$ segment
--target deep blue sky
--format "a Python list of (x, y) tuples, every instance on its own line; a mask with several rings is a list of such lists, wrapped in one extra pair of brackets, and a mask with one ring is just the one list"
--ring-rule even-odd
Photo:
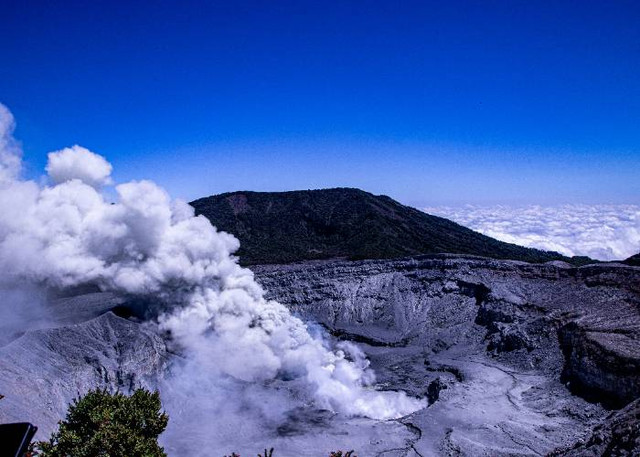
[(41, 172), (48, 151), (77, 143), (106, 156), (114, 165), (116, 179), (151, 178), (166, 186), (175, 197), (191, 198), (237, 189), (280, 190), (349, 186), (386, 194), (412, 205), (518, 203), (613, 202), (640, 203), (640, 3), (636, 1), (440, 1), (436, 2), (264, 1), (45, 2), (8, 0), (3, 3), (0, 15), (0, 100), (14, 112), (31, 176)]

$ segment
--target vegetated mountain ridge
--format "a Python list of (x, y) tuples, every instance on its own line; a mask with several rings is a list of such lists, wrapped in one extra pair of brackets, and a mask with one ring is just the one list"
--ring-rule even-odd
[(241, 246), (238, 254), (243, 264), (287, 263), (308, 260), (337, 258), (358, 259), (390, 259), (422, 254), (445, 253), (474, 255), (494, 258), (541, 262), (561, 260), (577, 263), (584, 259), (569, 259), (557, 253), (527, 248), (499, 241), (447, 220), (404, 205), (386, 196), (377, 196), (355, 188), (335, 188), (329, 189), (281, 192), (261, 192), (239, 191), (202, 198), (191, 202), (197, 213), (205, 216), (220, 230), (232, 233), (240, 240)]
[(623, 261), (623, 263), (633, 266), (640, 266), (640, 253), (636, 254)]

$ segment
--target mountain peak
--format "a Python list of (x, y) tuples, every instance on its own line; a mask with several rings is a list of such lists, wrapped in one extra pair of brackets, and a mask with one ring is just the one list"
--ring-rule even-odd
[(205, 216), (219, 229), (233, 234), (241, 241), (241, 247), (238, 253), (243, 264), (286, 263), (307, 260), (336, 258), (363, 259), (396, 258), (423, 254), (450, 253), (539, 262), (567, 259), (559, 254), (532, 249), (501, 242), (444, 219), (401, 204), (387, 196), (377, 196), (357, 188), (333, 188), (326, 189), (274, 192), (236, 191), (203, 198), (191, 202), (197, 213)]

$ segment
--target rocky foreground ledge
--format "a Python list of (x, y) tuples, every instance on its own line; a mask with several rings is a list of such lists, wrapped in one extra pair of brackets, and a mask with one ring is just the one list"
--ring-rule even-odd
[[(430, 406), (400, 420), (380, 422), (340, 416), (313, 409), (292, 411), (279, 426), (260, 435), (284, 455), (315, 456), (318, 450), (338, 442), (357, 449), (360, 456), (417, 456), (464, 455), (468, 456), (557, 455), (630, 455), (639, 452), (640, 340), (640, 268), (611, 264), (575, 268), (563, 263), (536, 264), (454, 256), (429, 256), (393, 261), (329, 261), (254, 267), (256, 277), (269, 294), (317, 326), (317, 331), (355, 342), (367, 353), (377, 373), (378, 388), (401, 390), (427, 399)], [(173, 356), (153, 329), (135, 319), (126, 318), (127, 300), (107, 294), (92, 293), (56, 300), (51, 306), (56, 318), (18, 335), (3, 334), (0, 350), (0, 421), (31, 421), (39, 425), (43, 434), (49, 433), (74, 397), (96, 386), (127, 391), (140, 386), (155, 387)], [(172, 416), (165, 442), (171, 455), (188, 455), (171, 438), (183, 433), (178, 416)], [(280, 392), (290, 391), (289, 381), (281, 381)], [(240, 443), (244, 437), (230, 437)]]

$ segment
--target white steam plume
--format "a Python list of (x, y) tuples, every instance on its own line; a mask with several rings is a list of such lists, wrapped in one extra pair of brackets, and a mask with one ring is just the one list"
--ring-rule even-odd
[(102, 157), (78, 145), (75, 145), (70, 148), (66, 148), (60, 151), (48, 153), (48, 162), (46, 170), (53, 182), (57, 184), (76, 179), (94, 187), (98, 188), (112, 183), (110, 176), (112, 169), (112, 165)]
[(166, 192), (150, 181), (129, 182), (115, 186), (117, 202), (107, 201), (99, 189), (110, 182), (111, 166), (104, 158), (78, 146), (49, 154), (48, 171), (51, 185), (41, 187), (30, 181), (22, 181), (17, 178), (20, 160), (11, 135), (13, 121), (9, 112), (1, 106), (0, 113), (2, 180), (0, 191), (0, 267), (4, 273), (0, 281), (5, 284), (24, 282), (59, 287), (93, 284), (105, 290), (142, 297), (161, 303), (168, 311), (159, 318), (160, 328), (168, 331), (190, 357), (214, 376), (229, 376), (242, 381), (263, 381), (282, 376), (304, 378), (313, 388), (316, 400), (321, 406), (345, 413), (383, 419), (399, 417), (417, 410), (424, 404), (401, 393), (375, 391), (370, 388), (373, 378), (365, 360), (353, 347), (345, 346), (332, 352), (319, 340), (311, 337), (305, 324), (277, 302), (266, 300), (251, 271), (240, 267), (232, 254), (240, 245), (233, 236), (216, 230), (205, 217), (194, 217), (193, 209), (184, 202), (171, 200)]
[(15, 126), (13, 115), (4, 105), (0, 104), (0, 186), (17, 178), (21, 165), (21, 151), (17, 143), (12, 136)]

